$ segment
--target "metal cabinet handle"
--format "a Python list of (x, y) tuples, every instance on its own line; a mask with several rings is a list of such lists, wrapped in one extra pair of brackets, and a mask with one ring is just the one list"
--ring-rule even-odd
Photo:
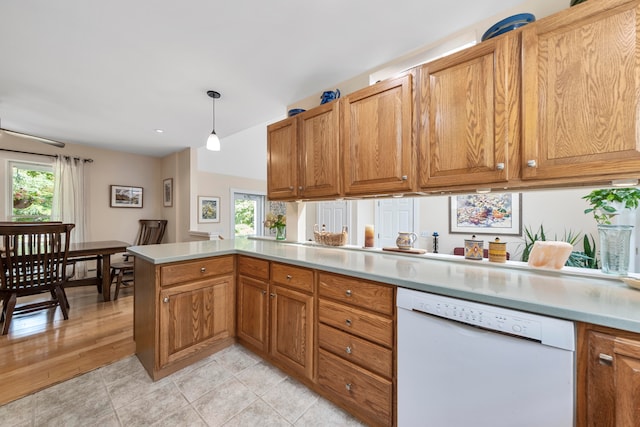
[(289, 190), (293, 190), (294, 188), (295, 187), (291, 186), (290, 185)]
[(299, 190), (303, 190), (303, 187), (301, 186), (298, 187)]
[(501, 170), (500, 171), (505, 169), (505, 164), (503, 163), (497, 163), (496, 168), (497, 170)]
[(347, 346), (345, 350), (345, 351), (347, 354), (351, 354), (352, 352), (352, 350), (350, 346)]
[(267, 291), (266, 290), (262, 290), (262, 295), (266, 295)]
[(291, 275), (287, 275), (286, 278), (287, 280), (291, 280), (292, 278), (292, 276)]
[(346, 385), (345, 383), (345, 387), (347, 391), (351, 391), (352, 387), (352, 384), (351, 383), (347, 383)]
[(403, 175), (402, 177), (401, 175), (401, 179), (404, 181), (405, 181), (409, 178), (408, 177), (407, 175)]
[(168, 303), (169, 301), (169, 297), (164, 297), (163, 299), (163, 303)]
[(350, 319), (346, 319), (345, 323), (346, 323), (347, 326), (351, 326), (352, 325), (352, 321)]
[(607, 365), (611, 366), (613, 363), (613, 357), (610, 355), (602, 353), (600, 353), (598, 357), (599, 361), (600, 364)]
[(352, 292), (350, 289), (348, 291), (347, 289), (345, 293), (347, 297), (351, 297), (352, 296)]
[(273, 298), (277, 295), (274, 293), (270, 293), (270, 297)]
[(532, 168), (533, 168), (537, 167), (537, 163), (536, 160), (528, 160), (527, 163), (527, 167)]
[(202, 272), (200, 273), (205, 273), (206, 272), (206, 268), (205, 267), (201, 267), (200, 271)]

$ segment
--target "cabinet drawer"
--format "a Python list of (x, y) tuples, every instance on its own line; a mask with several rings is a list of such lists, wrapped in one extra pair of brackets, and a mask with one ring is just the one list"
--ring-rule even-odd
[(271, 263), (271, 279), (273, 283), (279, 284), (313, 293), (313, 271), (302, 267), (298, 267), (277, 263)]
[(238, 273), (242, 275), (246, 275), (260, 279), (267, 280), (269, 279), (269, 261), (245, 256), (238, 256)]
[(319, 278), (319, 296), (334, 299), (350, 304), (379, 312), (389, 315), (393, 315), (394, 303), (393, 299), (394, 293), (393, 287), (343, 276), (324, 273), (320, 273)]
[(323, 299), (319, 300), (319, 321), (339, 329), (359, 336), (391, 348), (394, 342), (393, 335), (394, 330), (393, 325), (393, 320), (389, 318)]
[(319, 330), (319, 346), (346, 360), (348, 360), (387, 378), (392, 378), (393, 368), (392, 350), (380, 346), (355, 336), (320, 323)]
[(370, 422), (375, 425), (392, 425), (392, 382), (367, 371), (356, 365), (341, 359), (321, 349), (319, 353), (318, 370), (318, 383), (332, 394), (335, 398), (343, 401), (349, 407), (358, 412)]
[(234, 272), (234, 263), (233, 256), (224, 256), (226, 257), (205, 258), (187, 262), (167, 265), (160, 268), (160, 280), (161, 286), (165, 286), (188, 281), (197, 280)]

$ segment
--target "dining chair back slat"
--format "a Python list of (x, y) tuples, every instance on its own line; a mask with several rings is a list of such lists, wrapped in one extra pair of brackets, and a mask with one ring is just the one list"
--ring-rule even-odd
[[(39, 309), (60, 306), (66, 320), (68, 316), (68, 304), (63, 286), (67, 280), (66, 267), (70, 241), (70, 233), (75, 224), (50, 223), (46, 224), (19, 224), (0, 225), (0, 296), (3, 302), (1, 320), (4, 320), (3, 334), (8, 333), (10, 323), (14, 313), (30, 312)], [(39, 294), (50, 291), (52, 299), (48, 301), (43, 301), (16, 306), (18, 297)]]

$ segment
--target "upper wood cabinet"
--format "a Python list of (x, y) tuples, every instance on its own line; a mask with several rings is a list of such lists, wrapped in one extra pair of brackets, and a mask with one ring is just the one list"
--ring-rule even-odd
[(297, 128), (298, 122), (295, 116), (267, 126), (267, 189), (269, 199), (294, 199), (297, 195), (297, 175), (298, 171), (297, 150)]
[(427, 188), (503, 182), (518, 174), (520, 134), (520, 38), (518, 33), (510, 33), (426, 64), (420, 69), (420, 121), (418, 155), (419, 167), (419, 187)]
[(330, 102), (296, 116), (268, 126), (268, 193), (270, 199), (323, 198), (341, 195), (341, 170), (339, 140), (339, 102)]
[(344, 191), (346, 195), (365, 195), (409, 191), (413, 190), (415, 179), (413, 133), (413, 111), (412, 74), (407, 74), (401, 77), (381, 82), (353, 93), (342, 99), (341, 120), (341, 137), (344, 166)]
[(640, 30), (640, 2), (625, 0), (603, 0), (586, 2), (524, 27), (523, 32), (523, 165), (522, 178), (527, 179), (561, 179), (579, 178), (583, 181), (612, 174), (638, 175), (640, 168)]

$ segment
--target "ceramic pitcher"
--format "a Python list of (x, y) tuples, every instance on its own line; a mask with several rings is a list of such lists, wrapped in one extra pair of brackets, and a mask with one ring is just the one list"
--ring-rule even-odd
[(417, 237), (416, 233), (410, 232), (399, 232), (396, 241), (398, 248), (403, 249), (411, 249)]

